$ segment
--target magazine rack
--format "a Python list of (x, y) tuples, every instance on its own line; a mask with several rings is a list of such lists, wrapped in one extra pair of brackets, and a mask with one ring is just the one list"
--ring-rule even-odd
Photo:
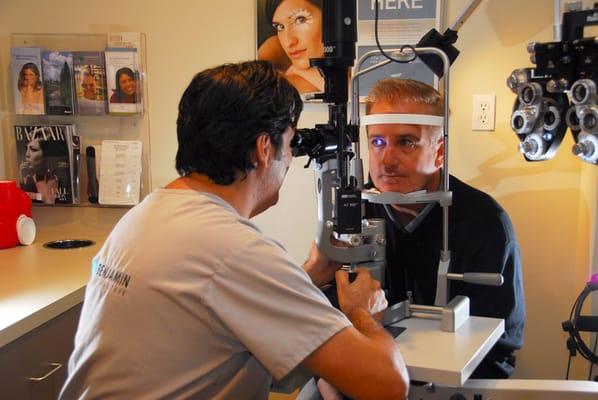
[[(141, 47), (138, 51), (139, 57), (139, 86), (142, 94), (140, 112), (136, 114), (124, 115), (105, 114), (101, 115), (26, 115), (16, 114), (13, 102), (13, 82), (8, 82), (6, 86), (9, 113), (2, 123), (5, 132), (4, 149), (8, 177), (16, 179), (18, 175), (16, 144), (14, 125), (31, 125), (46, 124), (50, 125), (71, 124), (76, 125), (76, 131), (80, 138), (80, 150), (79, 183), (80, 201), (76, 204), (55, 204), (50, 206), (130, 207), (103, 205), (88, 202), (87, 183), (86, 147), (94, 145), (98, 145), (104, 140), (137, 140), (142, 142), (142, 167), (140, 183), (140, 201), (151, 191), (150, 158), (150, 132), (149, 113), (145, 112), (148, 106), (148, 93), (145, 73), (146, 57), (146, 40), (145, 35), (141, 34)], [(11, 48), (18, 47), (41, 47), (49, 51), (105, 51), (108, 42), (106, 34), (40, 34), (16, 33), (10, 35)], [(43, 203), (33, 203), (38, 205)]]

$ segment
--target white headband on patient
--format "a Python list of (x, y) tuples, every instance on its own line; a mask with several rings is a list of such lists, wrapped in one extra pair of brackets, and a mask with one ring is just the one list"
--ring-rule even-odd
[(361, 125), (364, 126), (382, 124), (404, 124), (421, 125), (440, 126), (444, 126), (444, 117), (442, 116), (419, 114), (408, 114), (396, 113), (394, 114), (373, 114), (364, 116), (360, 118)]

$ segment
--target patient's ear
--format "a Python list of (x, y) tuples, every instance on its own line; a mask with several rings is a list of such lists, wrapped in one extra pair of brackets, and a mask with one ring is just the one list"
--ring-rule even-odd
[(443, 165), (445, 150), (444, 142), (444, 138), (442, 136), (438, 141), (438, 147), (436, 153), (435, 161), (435, 165), (438, 169), (439, 168)]

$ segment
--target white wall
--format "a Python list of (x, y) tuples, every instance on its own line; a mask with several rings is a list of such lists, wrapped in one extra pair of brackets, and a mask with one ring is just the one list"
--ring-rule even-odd
[[(525, 348), (520, 354), (516, 376), (535, 378), (562, 378), (566, 365), (565, 336), (560, 330), (560, 321), (567, 317), (572, 303), (588, 275), (590, 235), (595, 217), (596, 199), (581, 193), (592, 193), (596, 179), (581, 179), (583, 165), (568, 152), (573, 142), (568, 136), (554, 160), (541, 163), (526, 163), (516, 150), (517, 139), (508, 126), (514, 96), (505, 85), (506, 78), (513, 69), (530, 65), (526, 48), (529, 41), (550, 41), (552, 37), (552, 0), (486, 0), (460, 31), (458, 45), (462, 53), (451, 70), (450, 106), (452, 111), (450, 156), (452, 173), (496, 197), (511, 215), (522, 248), (528, 317)], [(9, 32), (64, 33), (101, 33), (109, 31), (141, 31), (147, 34), (147, 71), (151, 133), (153, 187), (162, 186), (175, 177), (174, 156), (176, 148), (175, 127), (177, 104), (184, 88), (197, 71), (220, 63), (254, 58), (254, 0), (217, 1), (197, 0), (145, 1), (141, 0), (92, 2), (43, 0), (24, 2), (20, 0), (2, 0), (0, 4), (0, 112), (8, 111)], [(312, 170), (302, 170), (303, 160), (296, 160), (281, 193), (280, 205), (255, 219), (265, 231), (280, 240), (298, 262), (302, 262), (315, 231), (315, 209)], [(496, 131), (489, 133), (475, 133), (470, 130), (472, 94), (496, 93)], [(326, 120), (326, 108), (321, 105), (308, 104), (301, 121), (302, 127)], [(466, 0), (449, 1), (449, 23), (465, 6)], [(12, 132), (4, 121), (0, 125), (3, 137)], [(9, 170), (0, 161), (0, 179)]]

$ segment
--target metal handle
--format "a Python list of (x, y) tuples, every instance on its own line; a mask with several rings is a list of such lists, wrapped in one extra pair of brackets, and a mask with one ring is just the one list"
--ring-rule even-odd
[(461, 280), (468, 283), (478, 284), (492, 286), (502, 286), (504, 279), (501, 274), (483, 273), (467, 273), (459, 274), (450, 273), (446, 276), (450, 280)]
[(51, 363), (49, 364), (52, 368), (53, 367), (48, 373), (41, 377), (28, 377), (29, 381), (38, 382), (39, 382), (43, 381), (62, 368), (62, 364), (58, 363)]

